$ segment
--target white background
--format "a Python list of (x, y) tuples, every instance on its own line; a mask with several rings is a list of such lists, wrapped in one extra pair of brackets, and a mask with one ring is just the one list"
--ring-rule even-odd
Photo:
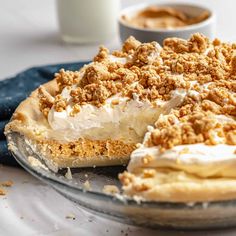
[[(9, 188), (7, 196), (0, 198), (0, 236), (11, 235), (62, 235), (110, 235), (114, 236), (119, 235), (159, 235), (161, 236), (170, 235), (236, 235), (236, 230), (230, 229), (222, 231), (196, 232), (173, 232), (148, 230), (125, 225), (104, 219), (90, 214), (79, 208), (72, 203), (62, 197), (53, 190), (40, 182), (21, 169), (0, 166), (0, 182), (6, 180), (10, 179), (14, 181), (13, 187)], [(54, 1), (47, 0), (0, 0), (0, 80), (9, 77), (31, 66), (54, 63), (78, 61), (91, 59), (97, 51), (98, 45), (69, 45), (62, 43), (59, 37), (57, 27), (57, 21)], [(192, 2), (204, 4), (214, 9), (217, 15), (217, 29), (216, 36), (227, 41), (236, 41), (236, 13), (235, 15), (236, 4), (236, 0), (206, 0), (204, 1), (190, 0), (186, 2)], [(109, 42), (104, 44), (111, 49), (118, 48), (120, 45), (118, 37)], [(122, 0), (122, 7), (132, 4), (142, 2), (139, 0)], [(66, 219), (68, 214), (76, 215), (76, 220)]]

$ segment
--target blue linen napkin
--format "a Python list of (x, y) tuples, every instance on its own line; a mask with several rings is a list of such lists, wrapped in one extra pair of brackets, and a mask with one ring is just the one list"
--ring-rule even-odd
[(80, 68), (88, 62), (77, 62), (75, 63), (49, 65), (31, 68), (18, 74), (14, 77), (1, 81), (0, 82), (0, 163), (5, 164), (12, 165), (16, 166), (17, 164), (12, 155), (8, 152), (5, 137), (3, 133), (5, 124), (8, 122), (12, 115), (12, 114), (21, 101), (25, 99), (31, 92), (41, 84), (45, 83), (50, 80), (54, 79), (54, 73), (58, 71), (62, 68), (66, 70), (70, 70), (74, 71)]

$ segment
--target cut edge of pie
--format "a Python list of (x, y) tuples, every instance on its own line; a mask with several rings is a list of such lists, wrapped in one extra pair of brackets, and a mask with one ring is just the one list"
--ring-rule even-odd
[[(39, 154), (41, 158), (48, 162), (53, 168), (80, 167), (115, 165), (120, 165), (127, 164), (131, 153), (136, 148), (136, 143), (126, 143), (120, 140), (113, 140), (109, 139), (105, 140), (93, 140), (82, 138), (68, 142), (62, 142), (44, 137), (44, 132), (50, 130), (47, 120), (40, 110), (39, 103), (38, 89), (34, 90), (30, 96), (19, 105), (13, 115), (10, 123), (8, 123), (5, 129), (5, 134), (12, 132), (18, 132), (23, 135), (32, 148)], [(54, 95), (57, 88), (57, 84), (55, 79), (43, 85), (44, 88), (50, 95)]]

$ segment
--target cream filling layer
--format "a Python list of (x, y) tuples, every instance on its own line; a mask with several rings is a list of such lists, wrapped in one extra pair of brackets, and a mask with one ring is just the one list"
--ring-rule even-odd
[[(153, 104), (149, 101), (141, 101), (136, 94), (133, 94), (133, 99), (116, 95), (108, 99), (104, 105), (100, 107), (98, 107), (88, 104), (81, 106), (81, 111), (74, 116), (69, 116), (73, 106), (68, 104), (67, 109), (61, 112), (57, 112), (52, 108), (49, 112), (48, 117), (48, 121), (52, 129), (57, 131), (56, 134), (52, 132), (50, 136), (57, 140), (68, 141), (75, 140), (82, 137), (84, 138), (101, 140), (108, 139), (118, 139), (127, 142), (141, 142), (146, 131), (148, 125), (153, 125), (161, 113), (162, 114), (166, 114), (173, 108), (181, 104), (186, 96), (186, 91), (180, 89), (173, 92), (172, 97), (169, 101), (157, 100)], [(62, 96), (69, 99), (68, 95), (70, 91), (63, 91)], [(120, 103), (116, 105), (112, 105), (114, 100)]]
[[(140, 101), (135, 95), (133, 100), (128, 98), (115, 96), (108, 99), (103, 107), (98, 107), (88, 104), (82, 106), (80, 112), (73, 117), (69, 115), (73, 107), (69, 106), (63, 112), (57, 112), (52, 108), (49, 113), (48, 117), (48, 121), (53, 130), (57, 130), (58, 131), (54, 138), (66, 141), (74, 140), (80, 138), (80, 137), (92, 139), (117, 139), (129, 142), (141, 142), (146, 131), (147, 125), (153, 125), (161, 113), (166, 112), (183, 101), (183, 94), (175, 94), (171, 100), (166, 102), (159, 100), (154, 104), (153, 104), (148, 101)], [(112, 105), (113, 100), (119, 100), (119, 105)]]
[[(170, 168), (176, 170), (183, 171), (187, 173), (193, 174), (197, 176), (206, 178), (209, 177), (236, 177), (236, 171), (235, 173), (236, 163), (236, 159), (235, 146), (230, 145), (222, 144), (211, 146), (200, 143), (200, 144), (183, 145), (177, 146), (162, 153), (159, 151), (158, 147), (142, 147), (134, 151), (131, 156), (131, 160), (128, 166), (128, 171), (133, 173), (137, 173), (144, 168), (152, 168), (156, 169), (163, 168)], [(143, 165), (143, 158), (148, 155), (152, 157), (149, 163)]]
[[(141, 142), (146, 131), (148, 125), (153, 125), (158, 118), (160, 114), (168, 114), (172, 108), (179, 106), (187, 95), (196, 97), (200, 96), (193, 90), (177, 89), (172, 92), (171, 98), (169, 101), (157, 100), (153, 103), (149, 101), (141, 101), (136, 94), (133, 94), (133, 99), (122, 96), (118, 94), (108, 99), (104, 105), (100, 107), (97, 107), (90, 104), (82, 105), (79, 113), (72, 117), (70, 114), (71, 113), (73, 104), (70, 104), (70, 89), (65, 88), (62, 92), (62, 97), (66, 99), (69, 103), (65, 111), (59, 112), (55, 111), (53, 107), (49, 112), (48, 117), (48, 121), (51, 128), (58, 132), (50, 132), (49, 136), (54, 139), (64, 141), (72, 141), (82, 137), (84, 138), (101, 140), (110, 139), (118, 139), (127, 142)], [(110, 61), (118, 61), (125, 64), (128, 58), (120, 58), (110, 55), (109, 58)], [(114, 100), (119, 101), (119, 105), (112, 105)], [(181, 75), (175, 75), (177, 76), (183, 79)], [(190, 84), (194, 85), (195, 81)], [(77, 86), (75, 84), (72, 89)]]
[[(205, 178), (210, 177), (236, 177), (236, 171), (235, 173), (236, 163), (236, 148), (234, 145), (230, 145), (224, 144), (223, 138), (218, 136), (217, 132), (213, 133), (219, 144), (217, 145), (207, 145), (203, 143), (184, 145), (174, 146), (173, 148), (165, 150), (164, 152), (160, 152), (158, 146), (152, 147), (146, 147), (145, 144), (149, 138), (153, 129), (152, 127), (149, 127), (149, 132), (146, 133), (143, 144), (131, 154), (131, 158), (130, 162), (128, 166), (128, 171), (135, 173), (140, 170), (144, 168), (152, 168), (156, 169), (161, 168), (170, 168), (174, 170), (185, 171), (186, 173), (193, 174), (197, 176)], [(220, 123), (224, 123), (231, 122), (234, 118), (229, 116), (219, 115), (215, 115), (216, 120)], [(151, 156), (150, 162), (143, 164), (143, 158), (146, 156)]]

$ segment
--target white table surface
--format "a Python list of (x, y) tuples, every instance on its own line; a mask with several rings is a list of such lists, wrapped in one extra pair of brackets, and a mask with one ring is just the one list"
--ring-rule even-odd
[[(33, 177), (22, 169), (4, 166), (0, 166), (0, 182), (9, 179), (14, 181), (13, 187), (9, 188), (6, 196), (0, 198), (0, 235), (52, 235), (56, 236), (73, 235), (127, 235), (131, 236), (148, 235), (158, 235), (162, 236), (171, 235), (236, 235), (236, 229), (223, 230), (204, 232), (183, 232), (150, 230), (126, 225), (95, 216), (88, 213), (61, 196), (53, 190)], [(69, 45), (62, 43), (58, 35), (54, 1), (38, 0), (12, 0), (4, 1), (2, 0), (0, 10), (0, 80), (9, 77), (31, 66), (73, 61), (88, 60), (97, 52), (98, 45)], [(217, 14), (217, 29), (216, 36), (228, 41), (236, 41), (236, 28), (234, 24), (236, 20), (235, 10), (236, 4), (236, 0), (203, 0), (199, 2), (213, 8)], [(104, 44), (111, 49), (118, 48), (120, 45), (118, 37), (110, 42)], [(139, 0), (122, 0), (123, 6), (135, 3), (143, 2)], [(66, 219), (66, 216), (71, 214), (76, 215), (76, 220)]]

